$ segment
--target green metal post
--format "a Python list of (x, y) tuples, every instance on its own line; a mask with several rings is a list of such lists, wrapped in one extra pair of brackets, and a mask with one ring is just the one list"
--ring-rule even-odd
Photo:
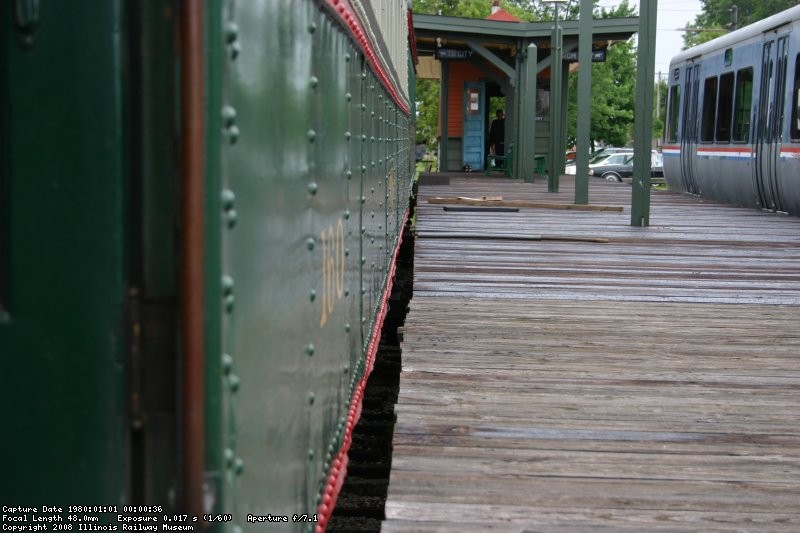
[(441, 61), (441, 73), (440, 88), (441, 100), (439, 117), (440, 115), (440, 137), (438, 158), (439, 160), (439, 172), (445, 172), (449, 170), (447, 157), (448, 149), (448, 122), (449, 118), (448, 114), (449, 98), (449, 61)]
[(535, 131), (536, 123), (535, 119), (536, 107), (536, 82), (537, 46), (532, 43), (527, 46), (524, 60), (522, 64), (522, 74), (519, 79), (520, 113), (517, 123), (517, 130), (519, 139), (515, 148), (515, 159), (519, 158), (521, 178), (525, 181), (532, 181), (535, 170)]
[(650, 183), (653, 116), (652, 112), (653, 106), (653, 90), (657, 9), (657, 0), (650, 2), (640, 2), (640, 8), (636, 89), (636, 109), (641, 110), (635, 117), (634, 168), (631, 209), (631, 226), (648, 226), (650, 213)]
[(559, 15), (558, 6), (560, 2), (554, 2), (554, 27), (551, 39), (551, 47), (550, 106), (550, 139), (548, 185), (548, 192), (558, 192), (559, 187), (558, 160), (564, 157), (563, 148), (561, 144), (561, 124), (562, 120), (561, 111), (562, 61), (562, 36), (559, 24)]
[(577, 134), (577, 153), (575, 183), (575, 204), (588, 204), (589, 183), (588, 176), (588, 142), (590, 138), (591, 90), (591, 81), (592, 65), (591, 60), (593, 0), (581, 0), (579, 26), (579, 53), (578, 93)]
[[(566, 136), (566, 119), (568, 115), (568, 99), (569, 85), (566, 81), (569, 77), (569, 63), (562, 61), (561, 81), (561, 98), (560, 103), (561, 107), (558, 134), (560, 152), (560, 157), (555, 160), (558, 164), (557, 171), (557, 176), (561, 176), (565, 174), (566, 161), (565, 158)], [(563, 58), (564, 49), (562, 45), (562, 56)]]

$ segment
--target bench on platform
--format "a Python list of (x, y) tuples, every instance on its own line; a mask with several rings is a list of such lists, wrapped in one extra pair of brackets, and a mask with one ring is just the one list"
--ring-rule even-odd
[(544, 155), (536, 154), (534, 157), (535, 164), (535, 168), (534, 173), (543, 176), (547, 174), (546, 160)]
[(513, 146), (511, 146), (506, 154), (502, 156), (497, 156), (491, 154), (487, 155), (485, 170), (485, 175), (489, 176), (493, 172), (503, 173), (507, 176), (511, 176), (511, 172), (513, 159)]

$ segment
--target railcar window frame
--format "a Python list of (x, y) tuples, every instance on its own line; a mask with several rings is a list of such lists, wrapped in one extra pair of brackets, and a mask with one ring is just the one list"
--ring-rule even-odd
[[(9, 321), (12, 304), (12, 240), (11, 236), (12, 226), (11, 201), (13, 172), (12, 151), (12, 121), (11, 90), (12, 84), (10, 74), (9, 44), (11, 39), (2, 38), (0, 42), (0, 324)], [(10, 18), (0, 14), (0, 24), (8, 25)], [(11, 12), (8, 9), (6, 15)]]
[(7, 233), (9, 226), (8, 222), (10, 202), (8, 202), (8, 192), (7, 185), (8, 179), (7, 170), (8, 152), (6, 144), (6, 136), (5, 128), (6, 124), (4, 110), (0, 110), (0, 145), (0, 322), (3, 319), (8, 308), (8, 280), (9, 260), (10, 250)]
[[(10, 99), (8, 95), (9, 88), (6, 81), (0, 84), (0, 323), (8, 318), (10, 277), (10, 256), (11, 250), (9, 233), (11, 224), (10, 219), (10, 213), (11, 203), (9, 199), (10, 191), (11, 165), (10, 161), (11, 151), (9, 146), (10, 142), (10, 134), (8, 130), (10, 126)], [(6, 61), (7, 53), (3, 45), (0, 45), (0, 73), (4, 74), (3, 79), (8, 79), (5, 75), (7, 74)]]
[(754, 78), (754, 70), (752, 66), (744, 68), (738, 70), (736, 74), (736, 80), (734, 100), (734, 111), (732, 133), (732, 142), (737, 143), (747, 143), (750, 139), (751, 118)]
[(700, 142), (705, 143), (712, 143), (714, 140), (714, 131), (716, 123), (717, 104), (718, 76), (710, 76), (705, 79), (703, 85), (703, 95), (701, 115)]
[(681, 96), (680, 91), (680, 84), (675, 84), (670, 86), (668, 101), (667, 129), (666, 140), (669, 142), (678, 142), (678, 121), (680, 109), (680, 100)]
[(718, 102), (716, 132), (716, 142), (725, 144), (730, 143), (732, 135), (732, 129), (734, 109), (735, 79), (735, 73), (732, 71), (724, 73), (720, 76), (718, 87)]
[(794, 80), (792, 96), (792, 115), (790, 129), (790, 139), (795, 142), (800, 141), (800, 54), (797, 54), (795, 62)]
[(7, 233), (9, 228), (9, 223), (7, 219), (9, 215), (10, 202), (8, 202), (8, 192), (7, 185), (8, 179), (7, 170), (8, 152), (6, 144), (5, 117), (0, 117), (0, 321), (1, 323), (8, 309), (8, 272), (10, 267), (9, 260), (10, 250)]
[(778, 56), (776, 72), (777, 77), (776, 96), (779, 100), (775, 103), (778, 107), (776, 121), (775, 139), (780, 143), (784, 136), (785, 106), (785, 101), (787, 80), (788, 68), (788, 37), (785, 36), (778, 39)]

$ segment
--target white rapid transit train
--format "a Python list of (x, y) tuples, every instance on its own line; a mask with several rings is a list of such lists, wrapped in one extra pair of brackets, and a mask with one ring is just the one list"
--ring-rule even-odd
[(665, 176), (669, 189), (698, 195), (727, 203), (800, 215), (800, 5), (683, 52), (672, 59), (669, 70), (667, 120), (663, 149)]

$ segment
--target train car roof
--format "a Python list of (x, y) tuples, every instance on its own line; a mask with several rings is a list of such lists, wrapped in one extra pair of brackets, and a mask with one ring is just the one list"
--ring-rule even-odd
[(767, 32), (800, 19), (800, 6), (795, 6), (720, 37), (683, 51), (673, 57), (670, 63), (670, 69), (675, 64), (733, 46), (738, 43)]

